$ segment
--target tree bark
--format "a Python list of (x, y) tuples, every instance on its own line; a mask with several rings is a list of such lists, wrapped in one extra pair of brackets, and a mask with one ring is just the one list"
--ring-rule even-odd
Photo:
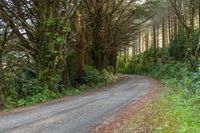
[(160, 27), (159, 24), (156, 28), (156, 37), (157, 35), (156, 40), (156, 48), (159, 48), (160, 46), (159, 47), (160, 43), (160, 35), (159, 31)]
[(109, 55), (109, 66), (112, 66), (114, 70), (115, 74), (117, 71), (116, 72), (117, 61), (117, 55), (118, 57), (117, 50), (115, 49), (113, 49)]
[(4, 98), (3, 100), (4, 96), (4, 85), (5, 85), (4, 81), (4, 77), (3, 64), (3, 53), (5, 49), (5, 45), (7, 41), (8, 37), (8, 28), (6, 25), (5, 30), (3, 34), (2, 40), (0, 40), (0, 111), (3, 107), (3, 102)]
[(168, 40), (170, 44), (171, 36), (171, 9), (169, 5), (168, 10), (169, 10), (168, 17), (168, 39), (170, 40)]
[(154, 22), (153, 23), (153, 48), (156, 49), (157, 43), (156, 30), (156, 26)]
[(127, 60), (127, 45), (125, 45), (124, 48), (124, 53), (125, 63)]
[(190, 0), (190, 29), (193, 30), (194, 29), (194, 25), (195, 11), (195, 5), (193, 4), (195, 4), (194, 0)]
[(165, 31), (165, 18), (163, 16), (162, 23), (162, 47), (165, 47), (166, 45)]
[(68, 66), (67, 59), (65, 59), (64, 62), (64, 68), (61, 74), (61, 84), (63, 84), (66, 88), (71, 86), (71, 83), (69, 77), (68, 70)]
[(141, 41), (141, 29), (139, 29), (139, 43), (138, 52), (141, 53), (141, 46), (142, 48), (141, 44), (142, 46)]
[(76, 36), (76, 42), (77, 40), (76, 47), (76, 55), (77, 53), (76, 58), (77, 58), (76, 61), (76, 78), (78, 83), (80, 83), (84, 72), (84, 59), (85, 53), (84, 55), (85, 51), (85, 32), (83, 24), (85, 23), (83, 21), (81, 15), (79, 11), (77, 11), (75, 16), (75, 20)]
[(136, 53), (136, 49), (135, 42), (132, 47), (132, 56), (133, 58)]
[(94, 15), (95, 15), (94, 18), (94, 22), (91, 23), (93, 24), (91, 24), (93, 28), (92, 29), (92, 44), (91, 53), (93, 64), (96, 68), (96, 69), (101, 70), (104, 68), (104, 61), (105, 53), (102, 40), (102, 32), (103, 22), (102, 17), (103, 13), (102, 15), (102, 10), (101, 8), (97, 8)]
[(145, 36), (145, 50), (148, 50), (149, 48), (149, 30), (147, 30)]
[(198, 12), (199, 18), (199, 30), (200, 28), (200, 0), (199, 3), (199, 10), (198, 8), (199, 14)]
[(177, 33), (178, 26), (177, 23), (178, 25), (177, 20), (177, 16), (175, 14), (174, 19), (174, 32), (173, 30), (174, 35), (173, 35), (174, 37)]
[(2, 57), (2, 51), (0, 51), (0, 111), (2, 109), (3, 105), (3, 95), (4, 81), (4, 77), (3, 70)]

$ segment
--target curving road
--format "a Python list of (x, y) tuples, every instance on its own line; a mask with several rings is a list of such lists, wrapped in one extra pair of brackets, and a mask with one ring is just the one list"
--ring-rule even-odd
[(102, 121), (106, 119), (124, 106), (128, 104), (137, 100), (137, 98), (143, 95), (147, 92), (150, 87), (150, 82), (147, 78), (140, 76), (128, 76), (129, 78), (119, 84), (116, 84), (109, 87), (103, 89), (97, 92), (92, 92), (84, 93), (80, 95), (66, 98), (60, 101), (47, 104), (43, 104), (30, 109), (5, 115), (0, 115), (0, 133), (89, 133), (89, 128)]

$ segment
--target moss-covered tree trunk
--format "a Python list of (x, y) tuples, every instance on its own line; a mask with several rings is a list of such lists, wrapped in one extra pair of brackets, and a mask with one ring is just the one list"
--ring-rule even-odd
[(8, 28), (7, 25), (3, 31), (3, 34), (1, 35), (3, 35), (0, 41), (0, 111), (3, 107), (4, 89), (5, 86), (3, 85), (5, 85), (4, 78), (3, 62), (3, 53), (5, 49), (5, 45), (7, 41), (8, 37)]

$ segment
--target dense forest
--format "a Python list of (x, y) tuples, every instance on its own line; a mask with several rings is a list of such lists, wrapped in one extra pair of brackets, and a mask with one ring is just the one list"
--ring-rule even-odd
[[(187, 103), (191, 105), (191, 112), (196, 112), (192, 109), (195, 105), (195, 111), (199, 112), (199, 104), (200, 73), (199, 69), (200, 45), (200, 0), (1, 0), (0, 3), (0, 110), (13, 108), (32, 104), (68, 95), (76, 94), (89, 87), (102, 86), (113, 81), (116, 73), (123, 73), (149, 75), (161, 80), (166, 85), (170, 88), (177, 88), (174, 90), (183, 90), (179, 96), (185, 100), (192, 99)], [(172, 94), (171, 91), (165, 94)]]
[(124, 49), (128, 47), (132, 41), (137, 39), (142, 29), (140, 27), (151, 20), (155, 7), (160, 6), (160, 1), (153, 1), (143, 2), (136, 0), (126, 1), (128, 0), (81, 0), (45, 0), (41, 1), (35, 0), (1, 0), (0, 5), (1, 44), (0, 51), (0, 108), (9, 108), (21, 106), (38, 102), (57, 97), (63, 94), (69, 93), (73, 93), (73, 89), (78, 92), (77, 88), (83, 85), (93, 85), (106, 83), (113, 80), (112, 73), (116, 73), (116, 65), (119, 52), (124, 52)]

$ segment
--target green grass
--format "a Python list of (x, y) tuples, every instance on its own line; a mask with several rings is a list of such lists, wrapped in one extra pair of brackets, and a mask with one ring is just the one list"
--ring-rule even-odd
[(200, 105), (197, 97), (194, 96), (190, 98), (186, 99), (185, 96), (184, 92), (175, 92), (171, 89), (168, 88), (156, 101), (149, 103), (147, 103), (144, 109), (140, 112), (133, 116), (133, 117), (123, 131), (130, 132), (134, 130), (135, 130), (142, 133), (143, 132), (156, 133), (199, 133), (200, 131)]
[[(186, 83), (180, 82), (182, 81), (178, 78), (179, 79), (175, 78), (173, 79), (163, 79), (161, 80), (164, 86), (165, 86), (165, 90), (162, 95), (162, 96), (159, 97), (157, 101), (149, 104), (147, 104), (146, 108), (142, 112), (142, 114), (138, 114), (139, 119), (135, 122), (139, 124), (143, 122), (142, 128), (144, 128), (146, 132), (161, 133), (199, 133), (200, 131), (200, 100), (199, 93), (194, 93), (189, 91), (187, 87)], [(192, 83), (189, 82), (189, 84), (192, 84)], [(195, 85), (194, 81), (193, 85)], [(132, 120), (133, 124), (134, 120)], [(186, 79), (189, 80), (191, 79)]]
[[(161, 81), (162, 86), (163, 85), (164, 89), (160, 97), (156, 101), (152, 101), (146, 104), (144, 109), (137, 113), (133, 115), (133, 117), (125, 127), (124, 129), (124, 133), (130, 133), (134, 130), (141, 133), (200, 133), (200, 66), (197, 65), (196, 71), (191, 71), (185, 63), (176, 61), (169, 59), (163, 50), (154, 52), (148, 51), (141, 55), (139, 55), (124, 65), (121, 59), (119, 63), (121, 66), (118, 67), (119, 70), (126, 73), (138, 74), (147, 75), (155, 78)], [(198, 61), (197, 64), (200, 64)], [(156, 54), (156, 56), (153, 55)]]

